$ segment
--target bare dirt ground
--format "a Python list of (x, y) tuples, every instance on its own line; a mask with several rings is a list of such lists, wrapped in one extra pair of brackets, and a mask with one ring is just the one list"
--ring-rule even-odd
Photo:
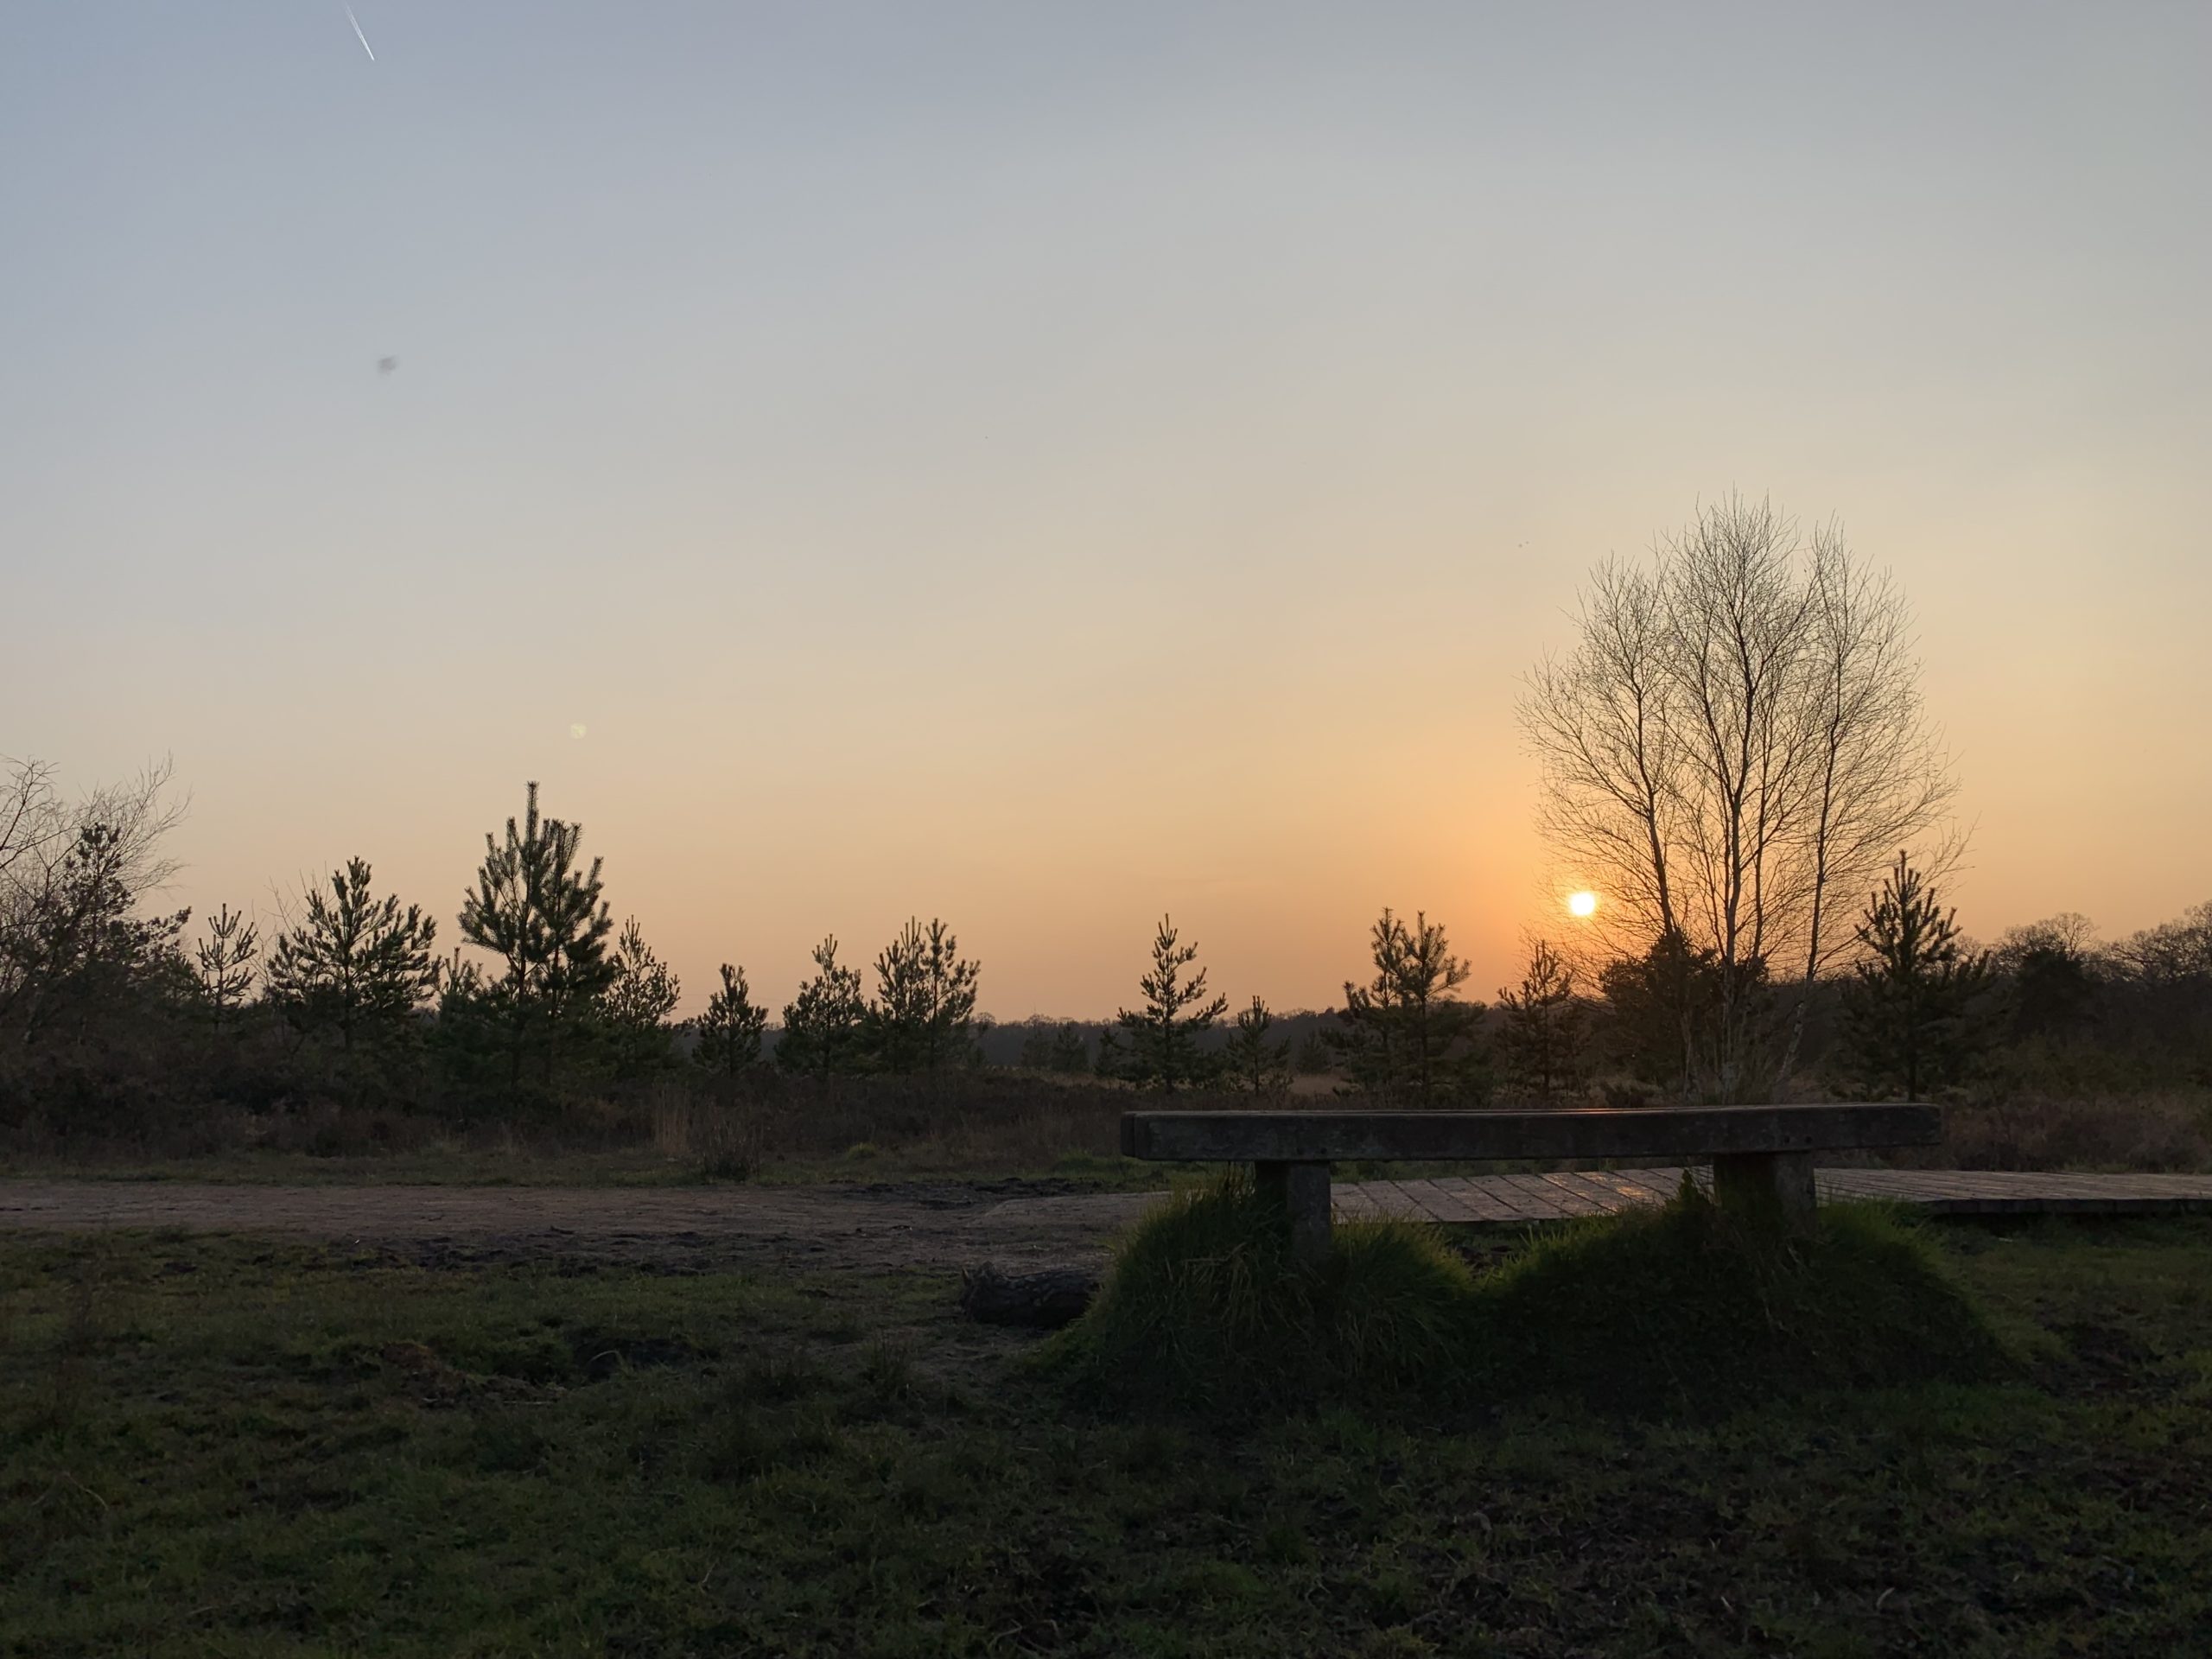
[(14, 1180), (0, 1183), (0, 1229), (74, 1232), (152, 1229), (291, 1236), (385, 1249), (426, 1261), (454, 1263), (575, 1256), (658, 1263), (674, 1268), (753, 1268), (781, 1272), (950, 1268), (994, 1262), (1010, 1267), (1103, 1262), (1116, 1231), (1140, 1215), (1156, 1194), (1009, 1198), (988, 1184), (927, 1184), (804, 1187), (729, 1186), (654, 1190), (539, 1187), (315, 1186)]
[[(1013, 1272), (1049, 1264), (1102, 1266), (1118, 1232), (1141, 1216), (1160, 1194), (1053, 1192), (1032, 1181), (672, 1187), (230, 1185), (202, 1181), (0, 1180), (0, 1229), (70, 1232), (161, 1230), (292, 1236), (449, 1263), (543, 1259), (622, 1261), (677, 1271), (713, 1267), (778, 1272), (949, 1268), (995, 1262)], [(2212, 1177), (2199, 1175), (1838, 1169), (1821, 1173), (1825, 1198), (1880, 1198), (1948, 1214), (2164, 1214), (2212, 1210)], [(1563, 1172), (1339, 1184), (1336, 1208), (1346, 1218), (1391, 1215), (1444, 1224), (1523, 1224), (1666, 1201), (1683, 1175), (1679, 1167), (1629, 1172)]]

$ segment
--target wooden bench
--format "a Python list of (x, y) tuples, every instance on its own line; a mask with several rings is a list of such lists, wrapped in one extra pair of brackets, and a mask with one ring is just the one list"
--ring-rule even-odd
[(1125, 1156), (1150, 1160), (1250, 1163), (1260, 1192), (1281, 1205), (1295, 1255), (1307, 1262), (1325, 1255), (1331, 1240), (1330, 1166), (1333, 1160), (1555, 1160), (1656, 1158), (1713, 1163), (1715, 1198), (1726, 1208), (1796, 1231), (1809, 1227), (1815, 1212), (1814, 1153), (1935, 1144), (1941, 1140), (1941, 1109), (1918, 1103), (1514, 1111), (1139, 1111), (1123, 1116), (1121, 1149)]

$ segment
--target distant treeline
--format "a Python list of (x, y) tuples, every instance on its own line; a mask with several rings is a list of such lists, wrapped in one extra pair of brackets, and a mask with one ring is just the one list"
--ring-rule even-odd
[(993, 1021), (976, 1012), (982, 970), (943, 921), (911, 919), (861, 968), (825, 938), (808, 978), (772, 1020), (736, 963), (723, 964), (701, 1015), (676, 1020), (682, 988), (633, 922), (615, 927), (599, 858), (585, 858), (581, 826), (543, 815), (533, 784), (520, 814), (491, 834), (445, 950), (439, 916), (377, 889), (371, 863), (353, 858), (267, 925), (226, 906), (200, 918), (148, 906), (172, 871), (162, 846), (176, 817), (165, 772), (67, 798), (47, 766), (18, 762), (0, 776), (0, 1128), (18, 1143), (57, 1144), (137, 1134), (213, 1110), (264, 1117), (335, 1103), (469, 1121), (554, 1117), (673, 1089), (736, 1108), (772, 1076), (810, 1083), (887, 1078), (906, 1089), (988, 1069), (1123, 1089), (1235, 1090), (1261, 1100), (1334, 1091), (1391, 1105), (1635, 1103), (1822, 1092), (1889, 1096), (2015, 1088), (2113, 1089), (2212, 1082), (2212, 904), (2109, 946), (2079, 917), (2060, 916), (1974, 948), (1922, 874), (1903, 858), (1851, 919), (1857, 947), (1834, 973), (1773, 983), (1757, 955), (1733, 959), (1666, 933), (1592, 961), (1537, 941), (1517, 982), (1478, 1001), (1441, 921), (1383, 911), (1336, 1007), (1281, 1013), (1212, 990), (1196, 946), (1161, 918), (1127, 1005), (1111, 1019)]

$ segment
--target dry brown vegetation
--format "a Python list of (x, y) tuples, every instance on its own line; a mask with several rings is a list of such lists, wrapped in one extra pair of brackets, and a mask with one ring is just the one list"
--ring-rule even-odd
[(2212, 1168), (2212, 1091), (2176, 1090), (2071, 1096), (2024, 1095), (1955, 1104), (1947, 1110), (1944, 1142), (1924, 1156), (1924, 1162), (1957, 1168), (2007, 1170), (2064, 1169), (2190, 1172)]
[[(179, 1115), (103, 1141), (63, 1140), (18, 1125), (0, 1150), (0, 1170), (241, 1175), (257, 1178), (458, 1181), (880, 1180), (945, 1177), (1054, 1176), (1092, 1186), (1160, 1185), (1163, 1171), (1119, 1159), (1118, 1122), (1124, 1110), (1162, 1101), (1123, 1087), (998, 1069), (944, 1074), (933, 1078), (796, 1078), (763, 1070), (731, 1086), (706, 1087), (695, 1075), (671, 1077), (623, 1097), (582, 1101), (556, 1113), (498, 1116), (463, 1123), (391, 1107), (311, 1106), (256, 1113), (230, 1109)], [(1945, 1142), (1899, 1160), (1929, 1168), (2212, 1171), (2212, 1090), (2007, 1094), (1957, 1099), (1948, 1104)], [(1268, 1103), (1294, 1109), (1357, 1105), (1325, 1089), (1326, 1079), (1300, 1079), (1314, 1085)], [(1661, 1099), (1594, 1089), (1572, 1104), (1657, 1105)], [(1191, 1107), (1251, 1106), (1251, 1096), (1197, 1092), (1175, 1097)]]

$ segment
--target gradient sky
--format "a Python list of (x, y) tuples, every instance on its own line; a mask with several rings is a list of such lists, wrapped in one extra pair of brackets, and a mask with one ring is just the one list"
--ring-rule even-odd
[(1533, 927), (1556, 927), (1511, 703), (1594, 559), (1640, 547), (1732, 486), (1844, 524), (1910, 591), (1975, 835), (1961, 920), (1978, 935), (2066, 908), (2121, 934), (2212, 895), (2212, 8), (2104, 6), (842, 5), (356, 3), (372, 63), (337, 3), (15, 3), (0, 22), (0, 752), (50, 757), (81, 784), (168, 753), (194, 793), (179, 902), (255, 902), (356, 852), (451, 933), (480, 840), (537, 777), (694, 995), (729, 957), (779, 1007), (825, 930), (865, 957), (911, 912), (944, 915), (984, 964), (982, 1005), (1001, 1016), (1102, 1013), (1129, 997), (1154, 918), (1170, 909), (1230, 996), (1316, 1006), (1334, 996), (1381, 905), (1442, 916), (1488, 995)]

